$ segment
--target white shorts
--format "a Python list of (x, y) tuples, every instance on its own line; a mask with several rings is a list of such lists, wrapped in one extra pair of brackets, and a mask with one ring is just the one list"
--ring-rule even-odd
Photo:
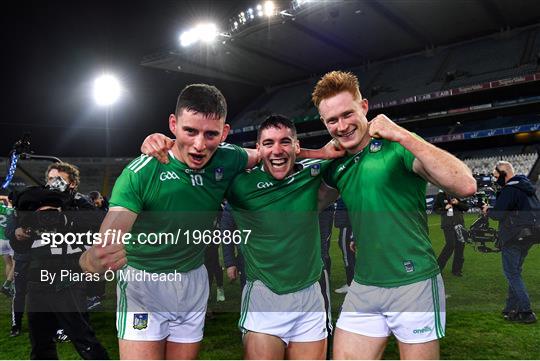
[[(118, 338), (127, 340), (150, 341), (166, 340), (171, 342), (184, 343), (193, 343), (202, 341), (205, 316), (209, 294), (207, 269), (203, 265), (186, 273), (155, 274), (142, 271), (128, 266), (117, 272), (117, 322)], [(170, 280), (156, 280), (148, 279), (152, 275), (169, 275)], [(136, 276), (147, 275), (147, 279), (143, 280), (133, 280)]]
[(0, 255), (8, 255), (13, 256), (14, 252), (9, 243), (9, 240), (0, 240)]
[(273, 292), (260, 281), (248, 282), (243, 289), (242, 298), (241, 314), (239, 322), (239, 327), (244, 334), (250, 331), (272, 335), (281, 338), (285, 344), (292, 342), (310, 342), (322, 340), (327, 337), (326, 318), (327, 316), (323, 297), (318, 281), (306, 288), (296, 292), (280, 295)]
[(372, 337), (387, 337), (392, 333), (402, 343), (422, 343), (442, 338), (445, 333), (445, 296), (443, 280), (440, 274), (429, 279), (404, 286), (389, 288), (361, 285), (353, 281), (346, 296), (336, 327), (346, 331)]

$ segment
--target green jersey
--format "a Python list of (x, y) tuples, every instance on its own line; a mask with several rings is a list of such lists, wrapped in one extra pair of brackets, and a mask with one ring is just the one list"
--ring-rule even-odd
[(186, 272), (203, 265), (205, 247), (200, 236), (201, 232), (214, 230), (213, 224), (226, 190), (234, 176), (247, 167), (247, 153), (239, 147), (228, 144), (221, 144), (209, 162), (201, 169), (191, 169), (184, 163), (174, 158), (170, 152), (170, 163), (163, 164), (151, 157), (143, 155), (133, 161), (125, 168), (115, 184), (110, 201), (111, 206), (120, 206), (139, 214), (132, 228), (130, 241), (126, 246), (128, 265), (138, 269), (156, 273), (177, 271)]
[(264, 170), (262, 164), (237, 176), (228, 191), (226, 197), (231, 206), (238, 229), (243, 231), (250, 230), (250, 236), (241, 243), (241, 251), (245, 261), (246, 278), (251, 281), (259, 280), (277, 294), (291, 293), (308, 287), (319, 279), (322, 268), (320, 237), (318, 218), (318, 194), (323, 172), (329, 167), (330, 161), (312, 160), (305, 160), (296, 164), (295, 172), (281, 180), (277, 180)]
[(344, 157), (333, 163), (325, 178), (327, 184), (338, 189), (348, 209), (356, 244), (356, 262), (354, 279), (357, 283), (382, 287), (395, 287), (412, 283), (427, 279), (440, 273), (428, 235), (425, 199), (426, 181), (412, 171), (412, 167), (415, 156), (398, 143), (385, 140), (372, 140), (368, 146), (357, 154)]
[(7, 223), (7, 218), (11, 213), (12, 212), (12, 208), (10, 208), (4, 205), (5, 204), (0, 204), (0, 240), (7, 240), (7, 238), (5, 234), (5, 230)]

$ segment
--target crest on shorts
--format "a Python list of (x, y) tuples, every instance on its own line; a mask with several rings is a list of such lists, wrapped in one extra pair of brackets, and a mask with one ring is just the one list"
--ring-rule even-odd
[(148, 313), (136, 313), (134, 314), (133, 323), (133, 328), (137, 330), (141, 330), (147, 328), (148, 324)]
[(379, 140), (373, 140), (370, 145), (370, 147), (369, 149), (371, 153), (374, 153), (380, 151), (382, 147), (382, 142)]
[(215, 169), (215, 180), (217, 181), (221, 181), (223, 178), (224, 173), (224, 169), (223, 167), (219, 167)]
[(320, 164), (314, 164), (310, 166), (311, 170), (310, 169), (312, 178), (313, 177), (316, 176), (320, 174)]

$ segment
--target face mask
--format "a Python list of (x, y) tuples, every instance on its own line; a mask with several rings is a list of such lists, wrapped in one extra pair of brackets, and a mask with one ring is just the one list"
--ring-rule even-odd
[(499, 176), (496, 181), (496, 184), (500, 186), (500, 187), (504, 187), (506, 182), (505, 181), (506, 176), (506, 172), (502, 171), (499, 171), (497, 168), (496, 170), (499, 174)]
[(47, 187), (52, 190), (55, 190), (60, 192), (64, 192), (68, 189), (68, 185), (69, 185), (63, 178), (58, 176), (59, 177), (55, 177), (52, 179), (47, 183)]

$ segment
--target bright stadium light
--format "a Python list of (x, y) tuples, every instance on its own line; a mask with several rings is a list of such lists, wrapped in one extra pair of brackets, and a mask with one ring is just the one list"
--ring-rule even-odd
[(122, 92), (122, 88), (118, 80), (113, 75), (105, 73), (94, 80), (94, 97), (97, 104), (105, 108), (105, 134), (106, 152), (106, 156), (109, 157), (111, 153), (110, 150), (110, 133), (109, 124), (112, 118), (113, 107), (114, 103), (118, 100)]
[(120, 96), (121, 91), (121, 87), (117, 79), (113, 75), (109, 74), (104, 74), (97, 78), (94, 83), (94, 97), (97, 104), (101, 106), (106, 106), (114, 104)]
[(198, 33), (199, 39), (200, 40), (207, 43), (214, 41), (218, 34), (217, 28), (215, 24), (201, 24), (196, 27)]
[(293, 8), (296, 9), (303, 6), (304, 5), (308, 3), (313, 2), (313, 0), (296, 0), (294, 1), (293, 2)]
[(193, 28), (189, 30), (183, 32), (180, 37), (180, 42), (181, 46), (186, 47), (191, 45), (199, 41), (207, 43), (214, 41), (218, 34), (216, 25), (211, 23), (205, 24), (200, 24)]
[(190, 30), (183, 32), (180, 37), (180, 42), (181, 46), (186, 47), (191, 45), (197, 42), (198, 40), (197, 35), (194, 30), (195, 29), (190, 29)]
[(268, 17), (275, 15), (275, 6), (273, 1), (266, 1), (264, 4), (264, 14)]

